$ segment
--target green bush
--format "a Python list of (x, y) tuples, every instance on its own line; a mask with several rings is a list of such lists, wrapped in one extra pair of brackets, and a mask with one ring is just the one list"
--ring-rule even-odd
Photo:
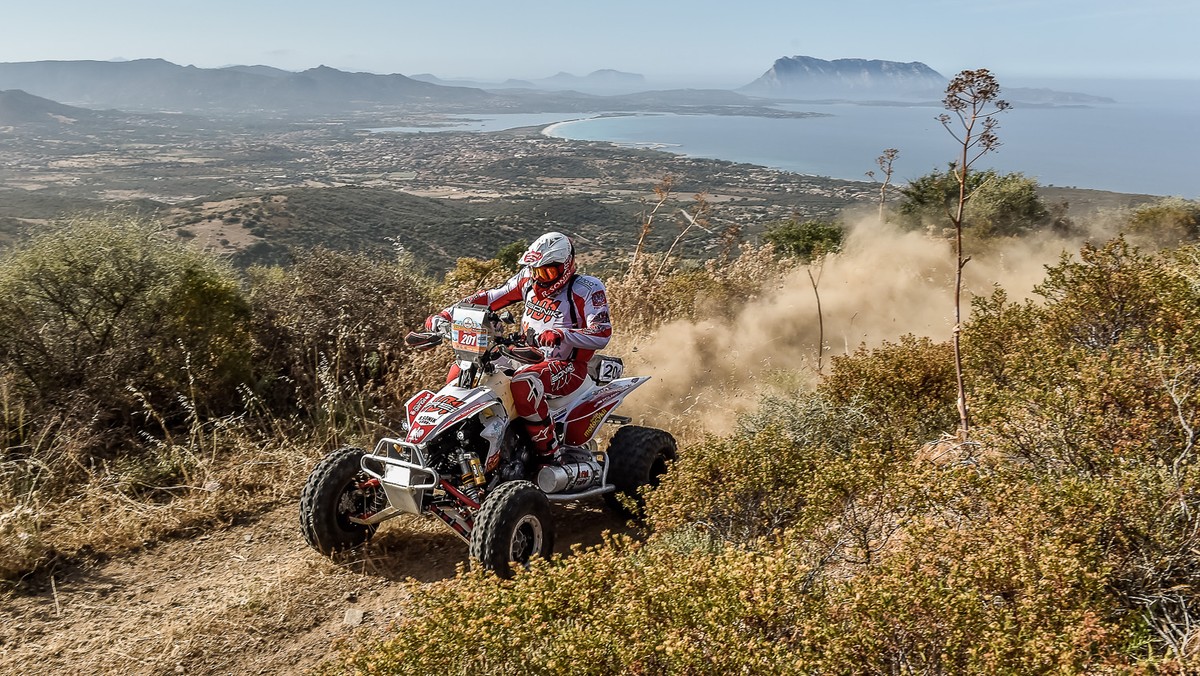
[(9, 253), (0, 264), (0, 367), (15, 376), (18, 395), (35, 410), (66, 412), (74, 421), (92, 420), (92, 428), (132, 425), (134, 412), (149, 409), (160, 415), (230, 412), (237, 403), (236, 387), (250, 379), (250, 337), (247, 327), (250, 311), (233, 271), (213, 258), (190, 249), (159, 232), (152, 224), (134, 219), (107, 215), (78, 218), (35, 238)]
[(1156, 246), (1174, 246), (1200, 238), (1200, 203), (1178, 198), (1165, 198), (1156, 202), (1140, 206), (1130, 216), (1127, 229), (1130, 235)]
[(956, 389), (952, 346), (948, 343), (934, 343), (929, 339), (906, 335), (897, 343), (885, 342), (875, 349), (861, 348), (851, 355), (835, 356), (831, 361), (831, 372), (818, 385), (818, 391), (836, 406), (858, 406), (888, 443), (905, 444), (914, 448), (954, 429), (957, 421), (955, 405)]
[(788, 673), (799, 658), (795, 653), (795, 599), (802, 591), (808, 569), (800, 552), (761, 554), (733, 548), (697, 555), (664, 542), (642, 546), (624, 540), (574, 555), (569, 566), (539, 565), (510, 582), (498, 582), (494, 577), (475, 574), (415, 594), (412, 612), (401, 620), (394, 637), (368, 652), (350, 653), (324, 667), (325, 673), (440, 673), (450, 664), (460, 673), (517, 674), (661, 674)]
[[(851, 559), (827, 548), (843, 538), (786, 530), (746, 546), (691, 537), (685, 529), (657, 535), (641, 546), (621, 539), (553, 564), (540, 563), (508, 583), (477, 572), (421, 589), (392, 638), (325, 665), (325, 673), (426, 673), (450, 662), (465, 672), (505, 674), (905, 673), (963, 674), (1090, 673), (1130, 663), (1131, 636), (1142, 636), (1139, 617), (1121, 611), (1118, 597), (1110, 592), (1109, 521), (1123, 496), (1086, 483), (1059, 484), (1012, 472), (959, 465), (923, 474), (930, 500), (922, 511), (906, 515), (903, 531), (878, 549), (871, 561)], [(823, 486), (796, 486), (794, 490), (814, 497)], [(899, 493), (916, 493), (920, 484), (913, 480)]]
[(813, 630), (808, 642), (822, 647), (816, 672), (974, 674), (1090, 673), (1120, 662), (1128, 620), (1106, 587), (1108, 570), (1103, 555), (1105, 522), (1098, 518), (1096, 501), (1108, 497), (1085, 486), (1038, 482), (1016, 473), (980, 470), (975, 467), (952, 467), (931, 477), (936, 498), (927, 512), (909, 521), (898, 546), (881, 556), (878, 565), (859, 569), (854, 577), (828, 580), (824, 602), (806, 622)]
[[(977, 301), (963, 344), (977, 422), (994, 429), (997, 448), (1054, 471), (1101, 474), (1131, 462), (1177, 464), (1195, 440), (1190, 431), (1200, 424), (1200, 369), (1200, 288), (1173, 257), (1143, 255), (1118, 238), (1101, 247), (1084, 246), (1077, 261), (1067, 256), (1047, 271), (1046, 281), (1036, 288), (1046, 301), (1011, 304), (1001, 292)], [(1186, 261), (1189, 249), (1175, 255)]]
[(311, 418), (338, 424), (350, 417), (362, 417), (374, 406), (399, 406), (423, 374), (409, 369), (414, 353), (403, 345), (404, 335), (420, 327), (431, 308), (431, 283), (406, 261), (380, 262), (365, 255), (316, 249), (303, 255), (290, 268), (252, 268), (248, 270), (260, 388), (271, 408), (280, 413), (298, 408)]
[(844, 230), (834, 223), (813, 220), (800, 222), (798, 218), (793, 219), (768, 226), (763, 236), (764, 240), (773, 245), (776, 250), (795, 257), (804, 262), (808, 262), (821, 255), (840, 251), (844, 237)]
[[(966, 187), (968, 198), (964, 213), (964, 227), (977, 236), (1007, 236), (1018, 235), (1046, 227), (1055, 222), (1051, 212), (1037, 194), (1038, 183), (1020, 173), (999, 174), (993, 170), (968, 173)], [(953, 167), (944, 172), (935, 171), (912, 181), (900, 190), (903, 197), (899, 210), (902, 219), (912, 227), (952, 228), (949, 216), (957, 210), (960, 188)]]

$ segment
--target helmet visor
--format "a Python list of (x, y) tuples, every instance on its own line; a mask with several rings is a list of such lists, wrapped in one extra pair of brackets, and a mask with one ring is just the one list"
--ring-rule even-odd
[(553, 263), (553, 264), (531, 267), (531, 274), (538, 283), (545, 285), (552, 284), (561, 277), (563, 270), (563, 263)]

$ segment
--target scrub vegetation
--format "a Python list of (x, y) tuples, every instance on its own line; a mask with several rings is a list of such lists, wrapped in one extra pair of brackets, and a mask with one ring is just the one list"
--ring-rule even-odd
[[(1200, 581), (1200, 438), (1200, 263), (1194, 203), (1170, 200), (1125, 213), (1117, 236), (1090, 240), (1047, 265), (1032, 297), (1012, 297), (1003, 287), (977, 297), (962, 330), (963, 371), (972, 409), (971, 438), (957, 435), (955, 362), (949, 337), (907, 335), (833, 355), (823, 373), (771, 371), (755, 407), (736, 416), (732, 432), (712, 434), (678, 411), (679, 458), (645, 502), (640, 528), (536, 565), (509, 581), (466, 569), (412, 593), (388, 638), (348, 643), (319, 667), (323, 673), (1049, 673), (1191, 673), (1200, 665), (1196, 586)], [(325, 450), (395, 430), (407, 394), (438, 382), (445, 355), (404, 350), (401, 338), (433, 309), (510, 273), (513, 249), (497, 250), (497, 258), (465, 258), (436, 279), (400, 248), (385, 256), (312, 248), (285, 266), (232, 267), (139, 216), (102, 214), (69, 218), (8, 252), (0, 262), (0, 571), (10, 594), (73, 563), (122, 555), (162, 542), (219, 531), (236, 521), (291, 502), (311, 465)], [(649, 253), (608, 279), (614, 318), (628, 329), (621, 348), (670, 342), (680, 328), (734, 321), (748, 300), (768, 300), (803, 268), (855, 254), (841, 245), (849, 224), (789, 221), (770, 226), (771, 241), (698, 262)], [(1054, 231), (1038, 210), (1025, 210), (1022, 224), (967, 209), (964, 237), (981, 248)], [(1005, 195), (1023, 195), (1020, 176), (994, 179)], [(948, 247), (942, 234), (928, 231), (924, 236), (929, 247)]]

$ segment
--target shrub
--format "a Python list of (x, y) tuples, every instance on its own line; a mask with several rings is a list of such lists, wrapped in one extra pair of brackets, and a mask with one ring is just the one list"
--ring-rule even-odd
[(860, 568), (852, 578), (828, 580), (824, 602), (806, 622), (813, 629), (807, 641), (822, 647), (816, 672), (841, 672), (851, 664), (855, 673), (898, 673), (965, 674), (1086, 673), (1118, 661), (1124, 645), (1122, 617), (1106, 587), (1108, 569), (1102, 553), (1104, 523), (1095, 512), (1103, 493), (1089, 492), (1087, 486), (1040, 483), (1010, 472), (981, 473), (974, 467), (955, 467), (932, 478), (937, 498), (933, 509), (910, 521), (901, 539), (903, 546), (893, 548), (876, 566)]
[(763, 236), (764, 240), (773, 245), (776, 250), (795, 257), (806, 263), (821, 255), (840, 251), (844, 237), (844, 231), (834, 223), (813, 220), (800, 222), (798, 218), (793, 219), (768, 226)]
[(832, 357), (830, 374), (819, 383), (818, 390), (834, 406), (857, 406), (888, 443), (905, 444), (914, 448), (954, 428), (957, 418), (955, 408), (956, 389), (953, 365), (953, 353), (949, 343), (935, 343), (927, 338), (918, 338), (910, 334), (901, 337), (898, 343), (885, 342), (875, 349), (861, 348), (852, 354)]
[(60, 411), (97, 429), (131, 425), (133, 412), (149, 408), (164, 416), (189, 415), (194, 411), (220, 413), (232, 410), (237, 401), (236, 387), (250, 379), (249, 309), (232, 269), (161, 234), (153, 224), (132, 218), (106, 215), (73, 219), (13, 250), (0, 264), (0, 366), (16, 377), (17, 394), (30, 406), (44, 412)]
[(1131, 236), (1155, 246), (1175, 246), (1188, 241), (1193, 241), (1200, 236), (1200, 203), (1178, 198), (1165, 198), (1156, 202), (1143, 205), (1134, 210), (1128, 221), (1128, 231)]
[(461, 673), (540, 674), (788, 673), (796, 660), (795, 597), (804, 591), (807, 569), (804, 556), (797, 550), (761, 554), (729, 547), (698, 555), (664, 541), (643, 546), (619, 539), (603, 547), (573, 554), (569, 566), (536, 564), (530, 572), (510, 582), (498, 582), (494, 577), (473, 573), (414, 595), (413, 611), (400, 621), (395, 637), (368, 651), (344, 654), (339, 662), (325, 664), (324, 673), (438, 673), (451, 664)]
[[(1126, 615), (1141, 623), (1142, 641), (1179, 659), (1196, 658), (1200, 636), (1185, 619), (1196, 612), (1195, 596), (1181, 591), (1195, 588), (1200, 522), (1195, 464), (1200, 402), (1200, 286), (1195, 283), (1195, 251), (1191, 248), (1154, 256), (1139, 253), (1120, 238), (1101, 246), (1084, 246), (1076, 260), (1067, 256), (1048, 270), (1045, 282), (1037, 288), (1045, 303), (1010, 303), (1001, 292), (977, 302), (974, 318), (965, 335), (977, 418), (983, 424), (981, 438), (1003, 455), (1027, 464), (1043, 484), (1075, 488), (1091, 502), (1089, 520), (1101, 524), (1089, 546), (1079, 549), (1079, 556), (1102, 554), (1112, 616)], [(1125, 633), (1132, 638), (1140, 629), (1125, 621)], [(1080, 528), (1075, 519), (1064, 519), (1062, 528)]]
[[(868, 561), (832, 560), (827, 545), (840, 540), (789, 529), (745, 546), (692, 537), (687, 530), (658, 534), (642, 545), (619, 539), (552, 564), (541, 562), (507, 583), (474, 571), (442, 584), (422, 587), (390, 640), (346, 653), (323, 670), (363, 673), (427, 672), (451, 662), (462, 671), (504, 674), (723, 673), (928, 673), (932, 674), (1089, 673), (1132, 663), (1130, 636), (1138, 635), (1140, 620), (1122, 612), (1116, 596), (1110, 593), (1109, 520), (1123, 496), (1086, 482), (1061, 484), (993, 467), (955, 466), (924, 475), (930, 498), (924, 510), (907, 515), (903, 531)], [(796, 491), (817, 496), (821, 487), (799, 486)], [(917, 481), (899, 492), (916, 494)]]
[[(1021, 234), (1048, 226), (1054, 220), (1050, 211), (1037, 194), (1037, 182), (1019, 173), (999, 174), (993, 170), (967, 173), (968, 199), (963, 224), (976, 236), (1008, 236)], [(899, 211), (904, 221), (912, 227), (950, 227), (949, 215), (958, 204), (959, 186), (953, 169), (942, 172), (935, 171), (912, 181), (900, 190), (903, 196)]]
[(409, 369), (417, 355), (403, 345), (403, 336), (421, 325), (430, 309), (431, 284), (404, 261), (380, 262), (363, 255), (317, 249), (303, 255), (289, 268), (252, 268), (247, 272), (250, 279), (250, 299), (255, 312), (254, 333), (257, 338), (256, 359), (268, 405), (280, 414), (297, 407), (313, 420), (331, 423), (334, 429), (346, 422), (365, 419), (375, 406), (397, 407), (420, 379), (429, 375), (424, 369)]
[(1200, 371), (1194, 366), (1200, 358), (1200, 290), (1172, 258), (1143, 255), (1119, 238), (1101, 247), (1084, 246), (1077, 261), (1067, 257), (1048, 270), (1045, 282), (1036, 289), (1046, 299), (1042, 305), (1009, 303), (1001, 292), (977, 302), (965, 349), (978, 422), (994, 429), (997, 447), (1049, 470), (1103, 474), (1128, 462), (1176, 464), (1196, 440), (1191, 432), (1200, 422)]

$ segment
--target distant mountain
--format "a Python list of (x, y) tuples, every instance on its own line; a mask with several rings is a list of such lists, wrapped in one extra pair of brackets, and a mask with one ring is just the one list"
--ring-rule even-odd
[(424, 73), (408, 76), (412, 79), (442, 86), (448, 86), (469, 87), (481, 89), (508, 89), (512, 88), (531, 89), (537, 88), (535, 84), (526, 80), (508, 79), (502, 82), (491, 82), (479, 80), (461, 79), (442, 79), (432, 74)]
[(891, 61), (856, 59), (838, 59), (829, 61), (807, 56), (794, 56), (777, 59), (772, 67), (756, 80), (736, 91), (752, 95), (785, 98), (820, 99), (827, 98), (867, 99), (886, 97), (911, 98), (928, 98), (931, 91), (939, 98), (947, 83), (948, 79), (923, 63), (917, 62), (904, 63)]
[(1066, 92), (1043, 88), (1002, 88), (1001, 96), (1007, 101), (1030, 105), (1075, 106), (1083, 106), (1097, 104), (1110, 104), (1117, 103), (1113, 98), (1074, 92)]
[(431, 74), (421, 74), (409, 76), (415, 80), (446, 86), (464, 86), (490, 90), (513, 89), (527, 89), (549, 91), (575, 91), (591, 94), (604, 95), (625, 94), (646, 91), (648, 87), (644, 76), (640, 74), (628, 73), (610, 69), (601, 69), (584, 76), (578, 76), (563, 71), (549, 77), (532, 80), (508, 79), (502, 82), (493, 82), (465, 79), (444, 80)]
[(296, 73), (261, 67), (237, 67), (213, 69), (180, 66), (160, 59), (146, 59), (123, 62), (76, 61), (47, 61), (0, 64), (0, 89), (20, 89), (32, 94), (78, 106), (141, 111), (175, 111), (241, 113), (271, 111), (297, 113), (331, 113), (358, 110), (379, 104), (430, 103), (483, 103), (492, 97), (485, 92), (470, 88), (441, 86), (396, 75), (381, 75), (345, 72), (323, 66)]
[(582, 77), (564, 72), (560, 72), (553, 76), (533, 81), (537, 86), (547, 89), (571, 89), (591, 93), (627, 93), (639, 91), (643, 91), (647, 88), (644, 76), (640, 74), (628, 73), (610, 69), (601, 69)]
[(0, 91), (0, 126), (53, 125), (57, 126), (74, 124), (82, 120), (93, 120), (101, 115), (95, 111), (64, 105), (51, 100), (33, 95), (21, 90)]
[(295, 74), (294, 72), (263, 65), (234, 65), (225, 67), (220, 70), (226, 70), (252, 74), (269, 76), (274, 77), (284, 77)]

